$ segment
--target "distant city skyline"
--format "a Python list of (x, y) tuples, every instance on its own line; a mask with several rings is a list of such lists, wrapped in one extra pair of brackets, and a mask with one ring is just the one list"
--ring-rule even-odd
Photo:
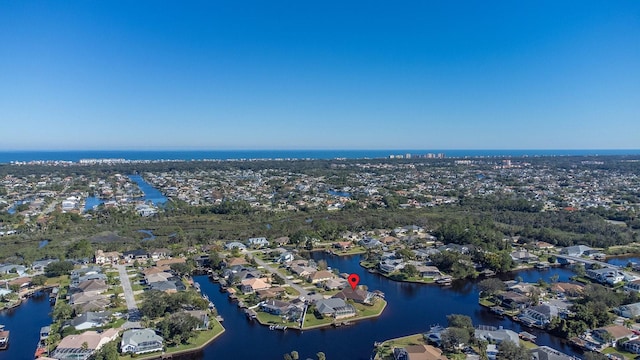
[(587, 0), (579, 3), (550, 1), (523, 2), (439, 2), (407, 1), (396, 3), (369, 1), (281, 2), (192, 2), (188, 4), (162, 1), (58, 2), (19, 1), (0, 4), (0, 151), (41, 150), (147, 150), (440, 149), (640, 149), (640, 2), (634, 0), (610, 2)]

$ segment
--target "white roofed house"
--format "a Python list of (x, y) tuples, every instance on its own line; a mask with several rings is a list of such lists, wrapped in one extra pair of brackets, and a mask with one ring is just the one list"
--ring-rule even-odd
[(268, 247), (269, 245), (269, 241), (264, 237), (257, 237), (255, 238), (249, 238), (248, 241), (249, 246), (256, 248)]
[(320, 270), (322, 271), (317, 271), (312, 273), (308, 276), (308, 280), (312, 283), (314, 284), (333, 279), (337, 276), (336, 275), (329, 271), (325, 270)]
[(623, 305), (615, 309), (614, 310), (615, 313), (620, 316), (627, 318), (632, 319), (640, 315), (640, 303), (633, 303), (631, 304)]
[(551, 320), (554, 317), (558, 316), (558, 310), (557, 306), (546, 304), (530, 307), (524, 310), (518, 317), (519, 320), (526, 324), (534, 326), (543, 327), (547, 325)]
[(163, 338), (155, 333), (153, 330), (147, 328), (145, 329), (133, 329), (125, 331), (123, 334), (121, 342), (121, 352), (124, 353), (140, 354), (154, 352), (163, 350)]
[(87, 331), (77, 335), (71, 335), (64, 337), (51, 355), (52, 358), (60, 360), (86, 360), (98, 350), (107, 343), (114, 340), (118, 337), (118, 329), (110, 329), (100, 333), (93, 331)]

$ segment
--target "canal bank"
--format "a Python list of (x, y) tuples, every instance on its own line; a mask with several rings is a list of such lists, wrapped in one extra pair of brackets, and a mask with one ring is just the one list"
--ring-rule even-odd
[(20, 306), (12, 309), (0, 311), (0, 324), (4, 325), (6, 330), (10, 331), (9, 346), (6, 350), (0, 351), (0, 360), (30, 360), (34, 358), (34, 354), (40, 337), (39, 335), (40, 328), (51, 324), (50, 314), (51, 308), (47, 292), (39, 292), (28, 298), (23, 301)]
[[(388, 304), (381, 316), (374, 319), (360, 321), (347, 327), (329, 328), (305, 331), (271, 331), (256, 322), (250, 321), (224, 293), (219, 292), (219, 285), (212, 283), (204, 276), (195, 278), (202, 286), (203, 290), (216, 305), (219, 312), (225, 319), (226, 332), (199, 355), (198, 359), (235, 358), (281, 359), (284, 353), (294, 350), (299, 352), (301, 358), (315, 358), (315, 354), (321, 351), (325, 353), (328, 359), (369, 359), (373, 352), (374, 342), (428, 331), (431, 325), (439, 324), (446, 325), (446, 315), (455, 313), (469, 315), (476, 325), (502, 326), (517, 332), (528, 331), (537, 336), (539, 345), (548, 345), (566, 353), (579, 356), (579, 352), (571, 347), (563, 340), (540, 330), (532, 330), (504, 318), (500, 318), (478, 304), (477, 280), (454, 281), (450, 287), (396, 282), (379, 275), (366, 272), (359, 265), (360, 256), (339, 257), (324, 253), (313, 253), (314, 260), (324, 259), (331, 267), (347, 273), (358, 273), (361, 278), (360, 283), (383, 292)], [(536, 282), (540, 279), (550, 282), (552, 276), (558, 275), (560, 281), (568, 281), (573, 274), (568, 268), (553, 268), (546, 270), (525, 270), (500, 275), (504, 280), (520, 277), (525, 281)]]

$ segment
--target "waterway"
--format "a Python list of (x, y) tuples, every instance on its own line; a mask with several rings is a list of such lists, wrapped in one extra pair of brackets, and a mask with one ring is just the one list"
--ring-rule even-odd
[[(229, 301), (227, 295), (218, 291), (218, 285), (209, 281), (207, 277), (196, 277), (203, 290), (214, 303), (225, 320), (224, 325), (227, 331), (199, 355), (198, 359), (240, 358), (281, 359), (284, 353), (294, 350), (300, 352), (300, 358), (315, 358), (316, 352), (323, 351), (329, 359), (370, 359), (374, 342), (427, 331), (432, 324), (446, 325), (446, 315), (454, 313), (470, 315), (475, 325), (492, 325), (512, 329), (517, 332), (525, 330), (538, 336), (538, 344), (548, 345), (567, 353), (577, 355), (576, 351), (561, 340), (542, 331), (525, 328), (507, 319), (498, 317), (478, 305), (477, 280), (456, 281), (451, 287), (395, 282), (379, 275), (366, 272), (359, 265), (359, 256), (339, 257), (321, 253), (314, 253), (315, 260), (325, 259), (330, 266), (343, 272), (360, 274), (362, 284), (368, 286), (370, 290), (380, 290), (385, 293), (388, 306), (379, 318), (362, 321), (348, 327), (303, 331), (272, 331), (248, 320), (235, 304)], [(519, 276), (526, 282), (536, 282), (541, 278), (548, 282), (553, 275), (558, 275), (560, 281), (566, 281), (574, 274), (566, 268), (553, 268), (545, 271), (529, 270), (506, 274), (503, 279), (513, 279)]]
[[(299, 332), (294, 330), (272, 331), (254, 322), (250, 322), (234, 303), (229, 300), (226, 293), (220, 293), (218, 285), (212, 282), (205, 276), (196, 276), (195, 280), (200, 283), (203, 292), (207, 294), (225, 320), (226, 332), (200, 353), (188, 355), (184, 359), (252, 358), (281, 360), (284, 353), (296, 350), (302, 359), (315, 358), (316, 352), (323, 351), (329, 359), (368, 359), (373, 352), (373, 342), (427, 331), (432, 324), (446, 325), (446, 315), (454, 313), (470, 315), (476, 325), (502, 326), (517, 332), (525, 330), (538, 336), (538, 344), (551, 346), (569, 354), (580, 355), (561, 340), (542, 331), (523, 328), (510, 320), (498, 317), (478, 305), (478, 280), (455, 281), (451, 287), (395, 282), (376, 274), (367, 273), (359, 265), (359, 256), (339, 257), (321, 253), (314, 253), (315, 260), (325, 259), (330, 266), (344, 272), (360, 274), (362, 284), (367, 285), (370, 290), (382, 290), (389, 304), (380, 318), (361, 321), (347, 327), (322, 329)], [(9, 350), (0, 352), (0, 360), (32, 359), (41, 327), (50, 324), (50, 307), (47, 295), (27, 299), (19, 308), (0, 312), (0, 321), (11, 333)], [(519, 277), (528, 282), (537, 282), (540, 278), (548, 282), (557, 274), (560, 281), (568, 281), (573, 274), (568, 268), (553, 268), (548, 270), (526, 270), (500, 275), (501, 279), (507, 280)], [(623, 261), (638, 261), (638, 258), (613, 258), (606, 261), (613, 263)]]
[[(150, 202), (157, 206), (166, 203), (168, 199), (158, 190), (150, 184), (145, 181), (140, 175), (128, 175), (129, 179), (137, 184), (140, 189), (144, 194), (143, 199), (146, 202)], [(87, 211), (92, 209), (97, 206), (104, 204), (105, 200), (95, 196), (91, 196), (86, 198), (84, 210)]]
[(39, 294), (26, 300), (18, 307), (13, 309), (0, 311), (0, 324), (4, 325), (6, 330), (10, 331), (9, 345), (8, 349), (0, 352), (0, 360), (30, 360), (34, 358), (34, 354), (39, 340), (39, 334), (40, 328), (51, 324), (50, 314), (51, 308), (47, 292)]

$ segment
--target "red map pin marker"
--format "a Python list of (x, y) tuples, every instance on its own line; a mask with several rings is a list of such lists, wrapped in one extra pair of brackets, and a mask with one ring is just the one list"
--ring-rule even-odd
[(347, 279), (353, 290), (356, 288), (360, 280), (360, 279), (359, 275), (355, 274), (350, 274)]

